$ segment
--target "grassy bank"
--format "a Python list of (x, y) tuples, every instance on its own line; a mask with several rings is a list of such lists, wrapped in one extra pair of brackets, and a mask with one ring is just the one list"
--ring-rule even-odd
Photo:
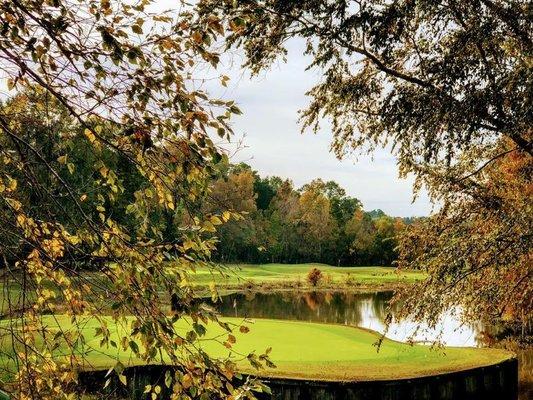
[[(349, 291), (365, 291), (394, 290), (403, 285), (411, 284), (425, 278), (425, 273), (418, 271), (403, 271), (399, 272), (396, 268), (368, 266), (354, 267), (337, 267), (324, 264), (312, 263), (304, 264), (221, 264), (214, 270), (199, 266), (195, 273), (189, 275), (190, 283), (196, 286), (198, 296), (210, 295), (210, 286), (215, 285), (219, 294), (223, 295), (231, 292), (248, 290), (259, 291), (277, 290), (306, 291), (332, 291), (336, 290)], [(0, 283), (0, 313), (8, 312), (10, 304), (19, 304), (22, 294), (21, 284), (22, 278)], [(94, 286), (96, 301), (108, 295), (103, 291), (109, 283), (106, 277), (100, 272), (83, 272), (79, 275), (72, 278), (74, 282), (88, 283), (97, 282)], [(307, 280), (307, 275), (312, 268), (318, 268), (324, 276), (317, 286), (310, 285)], [(35, 298), (34, 290), (29, 290), (25, 295), (28, 302)], [(47, 288), (59, 294), (56, 287), (45, 283)]]
[[(260, 350), (272, 345), (271, 358), (278, 368), (262, 371), (259, 375), (298, 378), (310, 378), (324, 380), (363, 380), (392, 379), (431, 375), (447, 371), (455, 371), (482, 365), (489, 365), (509, 357), (510, 353), (501, 350), (462, 348), (449, 348), (438, 350), (432, 350), (426, 346), (418, 345), (410, 345), (385, 339), (378, 351), (375, 345), (379, 337), (377, 333), (363, 329), (339, 325), (263, 319), (255, 321), (250, 333), (237, 336), (236, 350), (244, 353), (255, 349)], [(219, 347), (210, 342), (207, 346), (209, 352), (217, 355)], [(241, 368), (248, 372), (254, 372), (245, 364), (241, 364)]]
[[(402, 285), (411, 284), (425, 278), (425, 273), (418, 271), (400, 271), (392, 267), (363, 266), (351, 267), (339, 267), (315, 263), (293, 264), (218, 264), (213, 270), (206, 267), (198, 267), (195, 273), (189, 273), (189, 279), (191, 283), (199, 288), (207, 288), (213, 284), (221, 291), (227, 290), (264, 289), (311, 289), (315, 290), (346, 289), (394, 290)], [(21, 294), (21, 278), (1, 283), (0, 300), (1, 307), (5, 307), (8, 302), (3, 300), (9, 298), (11, 302), (16, 303)], [(107, 279), (102, 273), (87, 271), (73, 277), (74, 282), (79, 281), (83, 283), (98, 282), (97, 287), (101, 289), (106, 287), (108, 283)], [(307, 280), (307, 275), (312, 268), (317, 268), (322, 272), (323, 276), (317, 286), (311, 286)], [(47, 285), (50, 290), (55, 290), (55, 286)], [(26, 296), (33, 296), (31, 290)]]
[[(508, 351), (492, 349), (454, 348), (434, 350), (422, 345), (410, 345), (385, 339), (378, 352), (374, 345), (380, 336), (376, 333), (362, 329), (338, 325), (259, 319), (250, 324), (250, 333), (235, 332), (237, 340), (233, 350), (243, 355), (255, 350), (259, 355), (268, 347), (272, 347), (271, 357), (277, 368), (263, 370), (259, 372), (251, 368), (246, 361), (237, 361), (240, 371), (266, 376), (319, 379), (324, 380), (370, 380), (404, 378), (437, 374), (442, 372), (461, 370), (473, 367), (493, 364), (513, 356)], [(99, 346), (100, 338), (92, 338), (98, 324), (89, 318), (78, 326), (88, 339), (83, 350), (87, 355), (85, 369), (106, 369), (113, 365), (117, 357), (126, 365), (133, 365), (138, 363), (131, 353)], [(198, 343), (214, 358), (226, 358), (229, 350), (220, 343), (225, 334), (219, 326), (209, 323), (206, 336)], [(72, 329), (70, 317), (59, 315), (43, 317), (49, 327), (57, 326), (57, 329)], [(109, 326), (112, 338), (118, 342), (125, 331), (116, 327), (109, 319)], [(180, 320), (177, 327), (185, 333), (190, 328), (188, 320)], [(242, 319), (224, 318), (227, 323), (242, 324)], [(11, 347), (11, 343), (4, 341), (1, 347), (6, 350)], [(234, 360), (242, 359), (241, 355), (233, 355)], [(218, 338), (218, 341), (209, 339)]]
[[(226, 265), (222, 268), (223, 274), (200, 268), (192, 277), (192, 281), (199, 286), (206, 286), (213, 282), (221, 289), (253, 289), (257, 290), (266, 289), (352, 289), (393, 290), (402, 285), (410, 284), (423, 279), (425, 274), (419, 271), (403, 271), (399, 272), (396, 268), (388, 267), (364, 266), (360, 267), (337, 267), (324, 264), (308, 263), (304, 264), (232, 264)], [(307, 274), (312, 268), (317, 268), (323, 273), (323, 278), (316, 287), (310, 285), (307, 281)]]

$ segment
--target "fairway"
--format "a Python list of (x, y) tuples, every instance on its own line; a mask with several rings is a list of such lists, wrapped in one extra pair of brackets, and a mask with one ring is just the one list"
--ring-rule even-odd
[[(277, 320), (259, 319), (249, 324), (250, 332), (245, 334), (239, 332), (235, 333), (237, 341), (233, 348), (239, 355), (231, 355), (228, 349), (218, 342), (210, 339), (224, 335), (221, 328), (212, 324), (208, 324), (206, 336), (200, 341), (200, 345), (212, 356), (218, 358), (232, 357), (236, 360), (241, 359), (242, 355), (254, 351), (259, 355), (272, 346), (271, 358), (278, 368), (258, 371), (251, 368), (246, 361), (237, 361), (240, 371), (262, 376), (325, 380), (375, 380), (405, 378), (424, 376), (494, 364), (511, 357), (513, 353), (494, 349), (452, 348), (433, 350), (426, 346), (418, 345), (413, 346), (385, 339), (378, 352), (375, 344), (380, 335), (370, 331), (347, 326)], [(133, 358), (131, 352), (121, 352), (113, 348), (101, 348), (99, 344), (100, 338), (91, 339), (97, 326), (96, 321), (88, 319), (79, 325), (85, 335), (87, 343), (83, 350), (87, 353), (86, 369), (106, 369), (113, 365), (117, 356), (125, 365), (135, 365), (140, 362)], [(43, 317), (48, 327), (59, 326), (66, 330), (70, 325), (70, 317), (57, 315)], [(109, 325), (112, 336), (116, 340), (125, 333), (123, 329), (118, 330), (109, 319)], [(188, 320), (184, 319), (178, 322), (178, 329), (185, 333), (190, 327)], [(242, 319), (223, 318), (226, 323), (241, 324)], [(3, 349), (10, 345), (5, 340), (2, 344)]]
[(425, 278), (425, 273), (418, 271), (399, 271), (395, 268), (391, 267), (364, 266), (360, 267), (339, 267), (316, 263), (294, 264), (229, 264), (222, 267), (223, 275), (204, 268), (197, 269), (196, 273), (191, 275), (192, 281), (199, 285), (206, 285), (213, 281), (220, 287), (245, 285), (249, 283), (257, 285), (281, 286), (285, 284), (289, 286), (299, 285), (307, 286), (307, 273), (314, 268), (318, 268), (324, 275), (321, 285), (335, 284), (360, 285), (379, 287), (385, 285), (395, 285), (412, 283)]

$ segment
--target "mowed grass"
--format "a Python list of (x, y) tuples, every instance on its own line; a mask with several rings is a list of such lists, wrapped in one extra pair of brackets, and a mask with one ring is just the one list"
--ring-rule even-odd
[[(210, 323), (207, 328), (207, 333), (198, 344), (214, 358), (233, 358), (237, 363), (240, 371), (262, 376), (326, 380), (375, 380), (417, 377), (493, 364), (511, 357), (512, 353), (496, 349), (452, 348), (433, 350), (426, 346), (418, 345), (413, 346), (385, 339), (378, 351), (375, 344), (379, 337), (376, 333), (363, 329), (338, 325), (263, 319), (258, 319), (249, 324), (250, 332), (242, 333), (237, 329), (235, 334), (237, 341), (233, 348), (236, 353), (232, 353), (219, 342), (225, 337), (224, 331), (217, 325)], [(98, 325), (95, 320), (87, 319), (78, 325), (85, 335), (87, 342), (83, 349), (86, 359), (83, 369), (106, 369), (113, 365), (118, 357), (125, 365), (140, 364), (130, 351), (121, 351), (111, 347), (99, 347), (100, 338), (94, 337), (94, 333)], [(268, 348), (272, 346), (271, 359), (278, 367), (257, 371), (241, 358), (254, 350), (259, 355)], [(45, 324), (52, 328), (56, 326), (64, 330), (73, 329), (69, 317), (60, 315), (43, 317)], [(119, 342), (125, 331), (116, 327), (109, 318), (109, 325), (113, 339)], [(186, 333), (190, 328), (190, 321), (183, 319), (178, 324), (178, 329)], [(237, 325), (242, 323), (241, 319), (224, 318), (225, 322)], [(3, 350), (8, 350), (11, 344), (6, 336), (1, 343)]]
[[(220, 289), (244, 289), (251, 285), (255, 289), (267, 288), (288, 289), (305, 289), (310, 287), (307, 281), (307, 275), (312, 268), (319, 268), (323, 274), (323, 279), (316, 288), (339, 289), (362, 288), (372, 290), (394, 290), (398, 285), (410, 284), (425, 278), (425, 273), (420, 271), (401, 271), (392, 267), (363, 266), (359, 267), (339, 267), (316, 263), (294, 264), (220, 264), (215, 268), (199, 267), (188, 276), (191, 283), (200, 287), (206, 287), (214, 283)], [(11, 307), (16, 307), (20, 302), (22, 293), (20, 280), (12, 280), (7, 282), (0, 282), (0, 312), (5, 312)], [(94, 281), (98, 283), (98, 288), (105, 288), (109, 283), (101, 272), (86, 272), (81, 275), (83, 283)], [(32, 290), (26, 293), (26, 301), (35, 296)], [(56, 287), (48, 284), (49, 288), (59, 294)], [(73, 277), (75, 283), (80, 277)]]
[(199, 285), (207, 285), (212, 282), (220, 286), (237, 286), (251, 283), (256, 285), (267, 284), (272, 285), (298, 283), (307, 285), (306, 276), (312, 268), (318, 268), (324, 275), (321, 284), (330, 286), (336, 284), (374, 286), (378, 286), (394, 284), (409, 284), (425, 278), (425, 273), (418, 271), (399, 271), (395, 268), (389, 267), (364, 266), (360, 267), (339, 267), (322, 264), (311, 263), (301, 264), (276, 264), (230, 264), (222, 267), (224, 274), (211, 271), (206, 268), (199, 268), (196, 273), (191, 276), (192, 281)]

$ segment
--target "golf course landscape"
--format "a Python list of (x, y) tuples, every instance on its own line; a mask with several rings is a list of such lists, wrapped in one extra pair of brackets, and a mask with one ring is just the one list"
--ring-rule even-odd
[[(275, 264), (216, 264), (216, 268), (198, 267), (194, 273), (188, 275), (191, 284), (195, 286), (199, 295), (209, 295), (209, 287), (216, 287), (218, 294), (244, 290), (260, 291), (265, 290), (306, 290), (311, 288), (315, 290), (394, 290), (404, 285), (408, 285), (425, 278), (425, 274), (420, 271), (399, 271), (395, 268), (373, 266), (351, 267), (338, 267), (317, 263), (291, 264)], [(8, 307), (7, 297), (15, 304), (23, 293), (19, 279), (3, 283), (0, 293), (0, 310)], [(93, 284), (95, 292), (101, 291), (101, 296), (105, 296), (105, 289), (108, 285), (107, 279), (102, 273), (88, 272), (72, 279)], [(322, 272), (323, 276), (319, 285), (311, 286), (307, 280), (307, 275), (312, 268), (317, 268)], [(33, 293), (29, 292), (26, 296), (32, 297)], [(54, 286), (50, 286), (49, 290), (54, 290)]]
[(517, 0), (425, 1), (401, 0), (366, 1), (350, 0), (0, 0), (0, 400), (532, 400), (533, 392), (533, 2)]
[[(239, 372), (262, 378), (307, 382), (361, 382), (398, 381), (450, 374), (482, 368), (492, 368), (516, 357), (513, 353), (501, 349), (464, 347), (435, 347), (392, 340), (371, 329), (364, 328), (357, 318), (349, 321), (337, 313), (344, 309), (324, 308), (324, 312), (338, 314), (337, 319), (326, 316), (310, 320), (300, 312), (273, 314), (272, 304), (258, 302), (258, 309), (243, 309), (243, 315), (231, 316), (236, 305), (233, 299), (233, 306), (222, 307), (220, 320), (232, 327), (231, 343), (228, 347), (228, 332), (214, 322), (205, 323), (205, 332), (198, 337), (195, 346), (203, 349), (213, 359), (234, 361)], [(313, 263), (306, 264), (220, 265), (218, 273), (201, 267), (188, 277), (200, 293), (214, 287), (222, 297), (232, 293), (264, 293), (266, 299), (277, 293), (283, 298), (308, 298), (306, 292), (322, 293), (318, 298), (325, 301), (340, 290), (353, 294), (355, 300), (341, 300), (349, 310), (359, 305), (358, 298), (366, 293), (389, 293), (396, 288), (424, 278), (424, 273), (416, 271), (399, 272), (391, 267), (337, 267)], [(40, 321), (49, 338), (60, 332), (63, 337), (82, 335), (84, 339), (76, 347), (74, 353), (78, 355), (78, 371), (88, 373), (113, 369), (119, 361), (121, 368), (139, 368), (142, 374), (144, 362), (131, 351), (131, 345), (124, 350), (119, 346), (108, 344), (135, 341), (130, 335), (133, 318), (126, 318), (119, 326), (103, 307), (100, 321), (91, 316), (79, 316), (74, 320), (67, 314), (42, 315)], [(12, 342), (11, 329), (19, 329), (18, 319), (4, 319), (0, 324), (3, 333), (0, 339), (1, 360), (4, 380), (9, 381), (9, 376), (17, 370), (10, 355), (21, 346)], [(274, 366), (255, 369), (245, 357), (248, 353), (262, 354), (267, 351)], [(67, 362), (73, 349), (64, 343), (55, 347), (52, 353), (54, 358)], [(193, 329), (190, 317), (184, 316), (176, 322), (177, 331), (184, 337)], [(306, 277), (313, 269), (321, 270), (321, 280), (313, 286)], [(109, 331), (109, 341), (101, 346), (102, 336), (97, 333), (103, 322)], [(105, 279), (100, 274), (88, 273), (85, 278), (93, 281)], [(18, 288), (14, 285), (8, 288), (12, 299)], [(156, 364), (168, 364), (168, 358), (163, 355)], [(306, 308), (315, 306), (307, 300)], [(145, 347), (138, 341), (137, 345), (141, 350)], [(211, 305), (219, 308), (216, 299)], [(265, 314), (253, 315), (265, 309)]]
[[(199, 341), (199, 346), (214, 358), (223, 359), (227, 357), (236, 361), (240, 371), (258, 376), (322, 380), (329, 381), (363, 381), (410, 378), (437, 374), (496, 364), (513, 356), (511, 352), (495, 349), (451, 348), (432, 349), (428, 346), (407, 344), (385, 339), (377, 349), (376, 344), (381, 335), (368, 330), (341, 325), (262, 319), (244, 321), (236, 318), (223, 318), (223, 321), (235, 327), (246, 326), (250, 330), (246, 333), (234, 329), (236, 340), (231, 353), (221, 342), (220, 338), (228, 334), (216, 324), (208, 324), (206, 334)], [(84, 345), (78, 348), (79, 355), (84, 354), (81, 369), (94, 370), (112, 368), (118, 360), (126, 367), (141, 364), (131, 351), (123, 351), (108, 345), (100, 347), (101, 336), (91, 339), (100, 323), (93, 319), (78, 319), (74, 326), (69, 315), (44, 316), (42, 321), (51, 335), (60, 330), (73, 333), (82, 333), (86, 339)], [(256, 370), (241, 356), (250, 352), (263, 353), (269, 346), (272, 350), (270, 356), (276, 367)], [(119, 343), (127, 331), (127, 325), (119, 328), (109, 318), (105, 318), (110, 331), (110, 340)], [(191, 328), (191, 321), (185, 317), (177, 323), (178, 331), (185, 333)], [(4, 355), (13, 346), (8, 337), (3, 337), (1, 344)], [(57, 358), (71, 354), (64, 345), (54, 351)]]
[[(212, 357), (220, 360), (229, 359), (235, 362), (240, 372), (261, 377), (305, 380), (353, 382), (417, 378), (495, 365), (514, 356), (512, 352), (496, 349), (461, 347), (442, 347), (432, 348), (426, 345), (404, 343), (384, 338), (377, 332), (348, 324), (324, 323), (279, 319), (222, 316), (221, 320), (233, 327), (234, 342), (229, 350), (223, 342), (228, 333), (215, 323), (207, 323), (205, 332), (196, 343)], [(325, 278), (314, 290), (337, 288), (341, 287), (345, 290), (381, 290), (411, 283), (425, 276), (419, 272), (397, 272), (394, 268), (380, 267), (356, 267), (342, 268), (318, 264), (287, 265), (277, 264), (260, 265), (222, 265), (222, 274), (210, 272), (201, 268), (191, 277), (195, 285), (202, 287), (215, 284), (219, 291), (234, 291), (240, 288), (250, 288), (259, 291), (270, 288), (287, 292), (310, 289), (306, 277), (310, 270), (318, 267)], [(144, 364), (130, 349), (119, 351), (120, 346), (100, 345), (101, 336), (95, 335), (102, 322), (90, 317), (77, 317), (74, 322), (69, 315), (42, 315), (41, 324), (47, 328), (47, 335), (52, 335), (61, 330), (64, 334), (82, 334), (84, 338), (83, 345), (76, 349), (81, 361), (80, 370), (91, 371), (106, 370), (115, 366), (118, 360), (125, 368)], [(101, 317), (110, 331), (110, 341), (119, 343), (129, 336), (131, 319), (127, 319), (119, 326), (104, 313)], [(251, 353), (262, 354), (268, 348), (274, 368), (254, 369), (243, 355)], [(15, 370), (8, 355), (17, 345), (12, 343), (11, 335), (3, 335), (0, 344), (2, 350), (4, 370)], [(185, 316), (176, 323), (177, 330), (185, 336), (191, 329), (191, 320)], [(54, 357), (60, 359), (69, 355), (71, 350), (64, 346), (59, 346), (54, 351)], [(17, 329), (17, 320), (3, 320), (1, 324), (2, 330)], [(167, 359), (163, 356), (160, 363), (167, 363)], [(241, 325), (247, 328), (240, 330)]]

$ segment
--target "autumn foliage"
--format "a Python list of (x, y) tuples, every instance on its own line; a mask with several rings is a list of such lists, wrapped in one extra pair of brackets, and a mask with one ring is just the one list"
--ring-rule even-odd
[(323, 275), (321, 270), (315, 267), (308, 272), (307, 276), (307, 280), (310, 285), (314, 287), (315, 287), (320, 283), (323, 278)]

